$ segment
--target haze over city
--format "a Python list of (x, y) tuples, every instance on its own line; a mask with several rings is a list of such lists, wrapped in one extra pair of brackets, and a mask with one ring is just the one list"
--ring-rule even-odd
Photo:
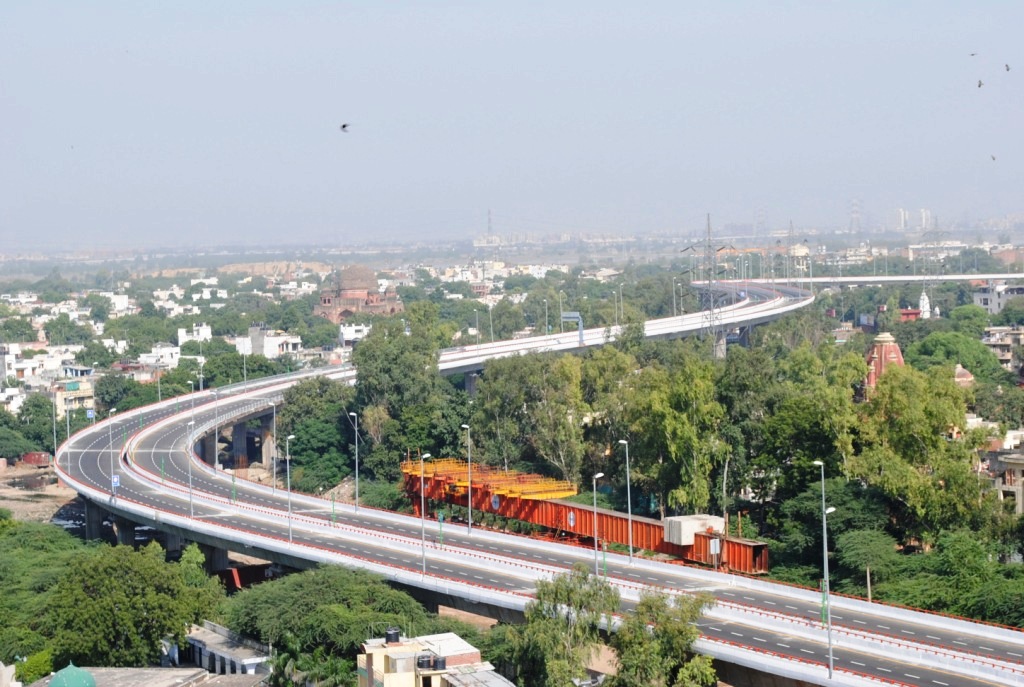
[(1024, 97), (1019, 31), (1024, 22), (1020, 3), (722, 3), (700, 8), (677, 3), (470, 4), (280, 3), (67, 4), (6, 2), (0, 9), (0, 187), (0, 228), (8, 248), (72, 249), (223, 244), (320, 243), (468, 238), (488, 233), (510, 232), (626, 234), (699, 231), (709, 211), (718, 225), (763, 223), (766, 227), (846, 227), (855, 202), (866, 226), (881, 226), (893, 208), (927, 208), (944, 226), (1020, 213), (1024, 149), (1019, 123)]

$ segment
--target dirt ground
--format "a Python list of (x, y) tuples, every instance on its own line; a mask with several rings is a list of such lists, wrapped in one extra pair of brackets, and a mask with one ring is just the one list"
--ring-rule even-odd
[(26, 467), (0, 469), (0, 508), (9, 509), (16, 520), (35, 522), (48, 522), (63, 519), (64, 511), (76, 508), (77, 496), (75, 491), (59, 483), (52, 468)]

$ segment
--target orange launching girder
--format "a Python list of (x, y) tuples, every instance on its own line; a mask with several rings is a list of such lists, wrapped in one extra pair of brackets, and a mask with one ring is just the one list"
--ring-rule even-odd
[[(630, 520), (626, 514), (606, 509), (596, 509), (596, 531), (594, 507), (560, 500), (578, 493), (574, 484), (545, 477), (472, 464), (472, 509), (478, 513), (492, 513), (502, 517), (540, 525), (556, 532), (573, 534), (579, 537), (626, 545), (629, 541)], [(665, 541), (663, 521), (637, 516), (632, 516), (633, 549), (653, 551), (708, 565), (722, 565), (736, 571), (758, 574), (768, 572), (767, 545), (761, 542), (698, 531), (692, 545), (678, 545)], [(405, 479), (405, 491), (409, 495), (415, 514), (420, 517), (420, 495), (421, 479), (426, 500), (468, 507), (470, 467), (465, 461), (449, 458), (424, 461), (415, 460), (404, 461), (401, 466)], [(713, 539), (718, 539), (719, 554), (711, 554)]]

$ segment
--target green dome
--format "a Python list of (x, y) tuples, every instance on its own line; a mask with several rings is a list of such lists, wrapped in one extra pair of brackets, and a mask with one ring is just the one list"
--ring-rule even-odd
[(49, 687), (96, 687), (96, 683), (94, 677), (88, 672), (69, 663), (67, 667), (55, 673), (49, 682)]

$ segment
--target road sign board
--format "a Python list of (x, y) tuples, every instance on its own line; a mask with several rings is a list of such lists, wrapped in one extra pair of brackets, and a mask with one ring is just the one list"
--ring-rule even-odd
[(115, 488), (119, 487), (120, 479), (120, 475), (116, 474), (112, 476), (112, 486)]
[(94, 409), (87, 409), (87, 419), (94, 419), (95, 417), (95, 413)]

